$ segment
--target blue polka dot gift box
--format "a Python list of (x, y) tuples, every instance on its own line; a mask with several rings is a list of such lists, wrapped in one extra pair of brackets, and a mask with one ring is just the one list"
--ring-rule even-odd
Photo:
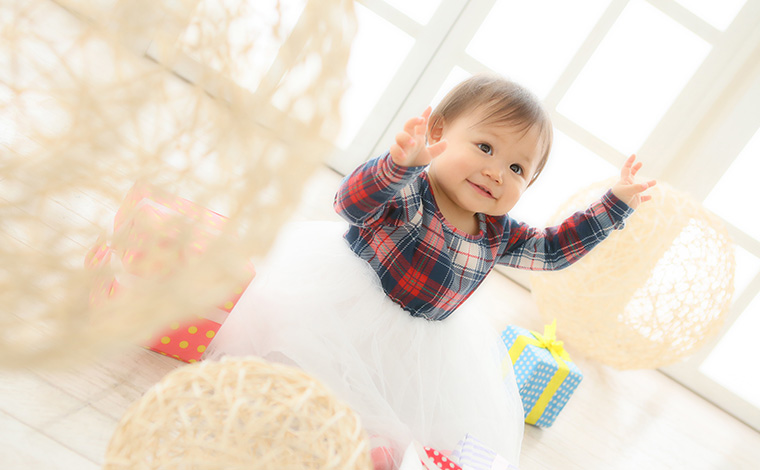
[(546, 428), (551, 426), (581, 381), (582, 373), (570, 359), (561, 342), (556, 340), (556, 319), (552, 324), (545, 326), (544, 335), (511, 325), (503, 331), (501, 336), (508, 351), (507, 357), (503, 358), (503, 365), (507, 366), (506, 360), (512, 362), (525, 413), (525, 422), (540, 427)]

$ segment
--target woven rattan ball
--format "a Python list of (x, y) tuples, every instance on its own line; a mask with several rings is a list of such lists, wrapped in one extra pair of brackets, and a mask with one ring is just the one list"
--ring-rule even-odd
[(218, 362), (204, 362), (182, 367), (171, 372), (129, 408), (120, 421), (106, 452), (104, 470), (213, 470), (258, 469), (297, 470), (308, 469), (331, 470), (358, 470), (371, 469), (369, 444), (358, 417), (352, 409), (336, 398), (329, 389), (299, 369), (252, 358), (226, 358)]
[[(219, 2), (214, 0), (25, 0), (0, 2), (0, 312), (0, 366), (28, 367), (57, 365), (96, 358), (116, 346), (139, 340), (180, 317), (206, 313), (224, 300), (246, 277), (247, 260), (263, 256), (298, 202), (306, 180), (328, 154), (340, 127), (340, 101), (347, 85), (346, 66), (356, 24), (352, 0), (276, 0)], [(111, 243), (114, 218), (130, 189), (137, 184), (158, 188), (169, 197), (183, 198), (226, 217), (226, 223), (204, 242), (202, 253), (192, 246), (201, 221), (181, 213), (167, 215), (160, 233), (144, 233), (148, 242), (141, 248), (142, 266), (162, 265), (159, 270), (130, 278), (130, 286), (109, 302), (90, 303), (90, 290), (97, 280), (128, 277), (119, 266), (105, 263), (96, 271), (83, 265), (91, 247)]]
[[(624, 229), (613, 233), (586, 256), (565, 270), (531, 274), (532, 292), (544, 321), (557, 320), (557, 335), (577, 351), (588, 357), (620, 369), (655, 368), (675, 363), (695, 351), (718, 332), (732, 299), (735, 266), (734, 247), (721, 221), (688, 195), (666, 184), (660, 183), (650, 190), (653, 199), (641, 205), (627, 221)], [(613, 184), (611, 180), (581, 191), (568, 201), (551, 220), (552, 225), (584, 207)]]

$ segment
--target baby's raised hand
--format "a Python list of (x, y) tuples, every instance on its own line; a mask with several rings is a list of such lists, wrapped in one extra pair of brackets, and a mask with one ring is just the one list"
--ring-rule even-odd
[(424, 166), (429, 164), (431, 160), (441, 154), (446, 149), (446, 141), (442, 140), (430, 146), (427, 145), (426, 136), (428, 121), (432, 108), (428, 107), (421, 116), (413, 117), (406, 122), (403, 130), (396, 135), (395, 142), (390, 148), (390, 154), (394, 162), (399, 165), (408, 167), (417, 166)]
[(613, 194), (630, 207), (636, 209), (641, 203), (651, 199), (651, 196), (642, 193), (657, 183), (654, 179), (643, 183), (635, 183), (635, 176), (642, 166), (641, 162), (634, 163), (637, 156), (631, 155), (626, 161), (622, 167), (620, 180), (612, 187)]

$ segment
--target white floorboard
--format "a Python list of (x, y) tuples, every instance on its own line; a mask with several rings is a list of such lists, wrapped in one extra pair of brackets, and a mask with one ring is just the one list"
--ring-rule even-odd
[(0, 412), (0, 428), (2, 432), (2, 441), (0, 441), (0, 461), (4, 470), (34, 470), (38, 469), (53, 470), (92, 470), (99, 469), (100, 465), (90, 460), (59, 442), (48, 437), (42, 432), (19, 421), (4, 412)]

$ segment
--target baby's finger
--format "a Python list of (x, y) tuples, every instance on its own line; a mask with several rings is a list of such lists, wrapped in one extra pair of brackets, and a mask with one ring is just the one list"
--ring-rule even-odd
[(407, 148), (411, 146), (413, 147), (416, 143), (415, 139), (409, 133), (405, 132), (399, 132), (395, 138), (396, 144), (402, 148)]
[(426, 125), (422, 124), (415, 126), (415, 130), (414, 134), (415, 138), (418, 137), (424, 137), (427, 131), (427, 129)]
[(633, 165), (630, 171), (630, 175), (633, 176), (635, 176), (639, 170), (640, 170), (643, 165), (643, 163), (642, 162), (638, 162), (634, 165)]
[(653, 186), (657, 184), (655, 180), (651, 180), (646, 182), (641, 183), (637, 183), (630, 186), (634, 194), (638, 194), (643, 192), (647, 190)]
[(406, 159), (406, 154), (400, 146), (396, 144), (392, 144), (390, 147), (390, 154), (392, 158), (395, 163), (400, 164), (404, 163)]
[(428, 147), (428, 151), (430, 155), (431, 159), (435, 158), (441, 154), (446, 149), (447, 145), (447, 140), (442, 140)]
[(644, 195), (640, 196), (640, 202), (642, 203), (648, 201), (652, 199), (652, 196), (650, 195)]
[(404, 126), (403, 131), (411, 135), (415, 133), (415, 128), (419, 125), (425, 123), (425, 118), (418, 116), (408, 119)]
[(635, 159), (635, 154), (630, 155), (623, 165), (621, 169), (621, 177), (626, 178), (630, 176), (631, 174), (631, 168)]
[(417, 137), (423, 136), (426, 134), (427, 128), (428, 119), (430, 115), (432, 109), (428, 106), (419, 118), (417, 118), (417, 123), (414, 128), (414, 136)]

